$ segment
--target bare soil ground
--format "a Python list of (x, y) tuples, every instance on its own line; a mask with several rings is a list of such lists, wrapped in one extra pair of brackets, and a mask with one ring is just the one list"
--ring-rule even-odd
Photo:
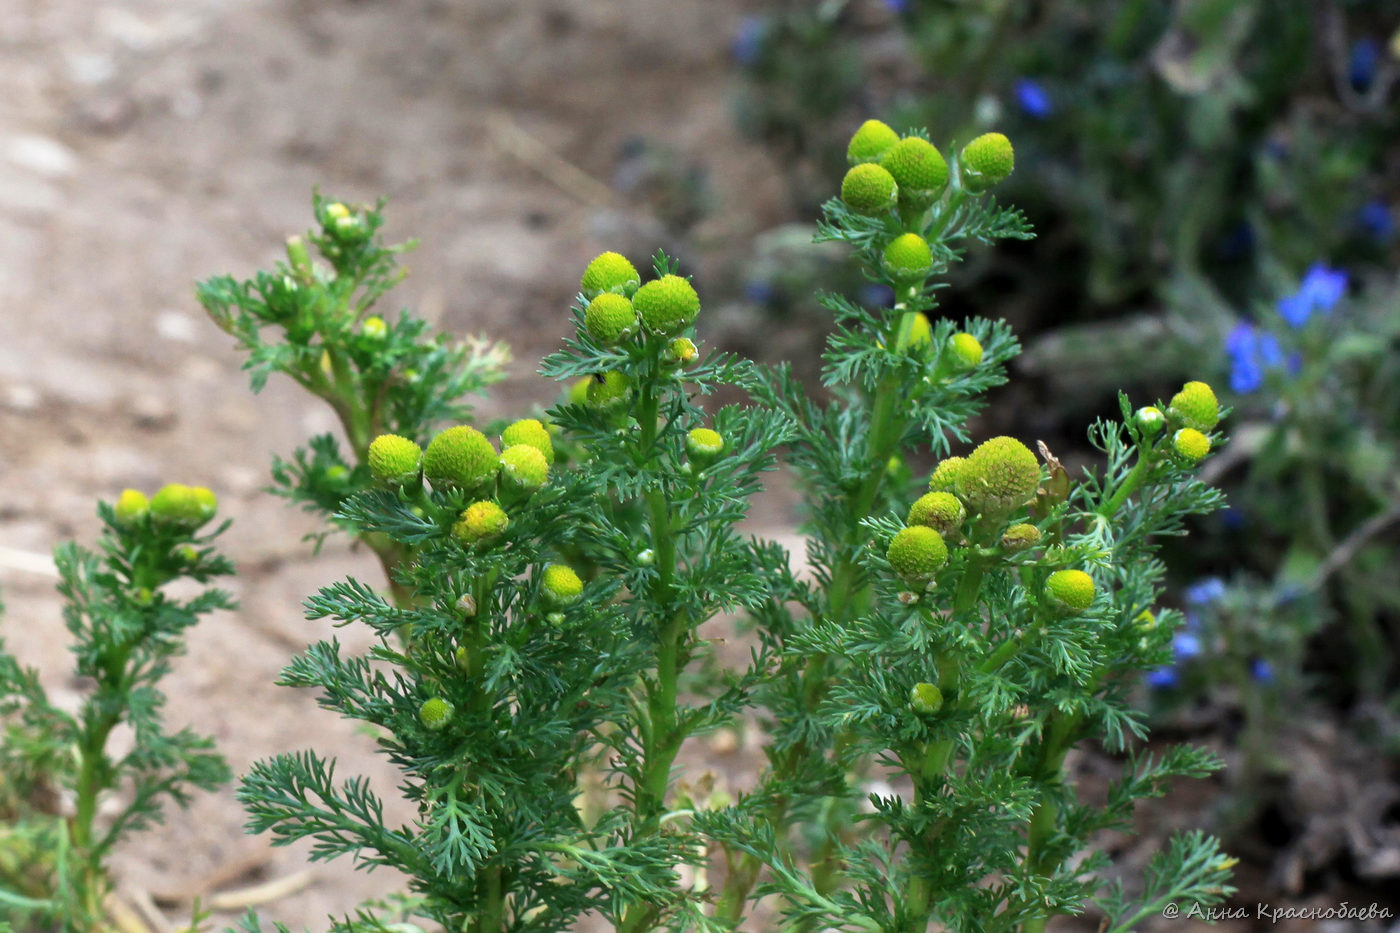
[[(170, 720), (213, 734), (238, 773), (259, 757), (314, 744), (340, 756), (343, 774), (365, 773), (391, 797), (395, 775), (371, 754), (370, 740), (273, 680), (292, 653), (324, 632), (300, 618), (299, 601), (318, 586), (350, 574), (378, 580), (375, 562), (334, 544), (315, 559), (301, 539), (312, 524), (261, 490), (270, 456), (332, 426), (331, 413), (276, 379), (254, 398), (228, 339), (206, 321), (192, 294), (193, 281), (222, 272), (246, 275), (277, 258), (282, 238), (307, 227), (312, 186), (349, 201), (390, 197), (388, 236), (422, 238), (409, 279), (388, 301), (413, 308), (446, 330), (503, 339), (514, 349), (513, 378), (482, 406), (486, 415), (507, 415), (553, 401), (556, 388), (533, 373), (534, 361), (557, 344), (582, 265), (605, 247), (645, 255), (660, 244), (676, 250), (702, 281), (733, 243), (772, 223), (779, 197), (761, 156), (736, 139), (726, 112), (727, 47), (740, 4), (730, 0), (511, 3), (507, 0), (0, 0), (0, 538), (6, 640), (74, 703), (81, 685), (67, 682), (66, 635), (43, 556), (61, 539), (93, 540), (95, 500), (175, 480), (211, 486), (235, 524), (224, 543), (241, 570), (232, 587), (242, 607), (197, 629), (170, 685)], [(189, 898), (260, 881), (298, 878), (307, 850), (277, 850), (240, 832), (243, 816), (230, 790), (205, 797), (122, 850), (116, 863), (122, 895), (133, 904), (155, 900), (173, 924), (188, 916)], [(659, 218), (666, 208), (627, 158), (641, 136), (651, 152), (697, 154), (708, 179), (709, 217), (678, 238)], [(310, 883), (266, 906), (267, 914), (300, 930), (398, 885), (386, 872), (352, 872), (349, 862), (315, 866)]]

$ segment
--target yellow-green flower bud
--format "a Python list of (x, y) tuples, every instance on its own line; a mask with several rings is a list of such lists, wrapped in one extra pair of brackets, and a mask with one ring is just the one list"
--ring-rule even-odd
[(507, 484), (521, 491), (532, 492), (542, 487), (547, 480), (549, 467), (544, 455), (535, 447), (523, 443), (508, 448), (500, 454), (501, 472)]
[(556, 606), (566, 605), (576, 600), (582, 592), (583, 584), (577, 573), (567, 565), (553, 564), (544, 569), (541, 579), (541, 592), (546, 600)]
[(1155, 615), (1149, 609), (1144, 609), (1134, 617), (1134, 624), (1140, 631), (1149, 632), (1156, 628), (1157, 622)]
[(949, 337), (948, 347), (956, 367), (961, 370), (969, 370), (975, 368), (981, 363), (983, 356), (983, 348), (979, 341), (971, 334), (964, 332), (958, 332)]
[(570, 387), (568, 395), (568, 403), (577, 405), (584, 404), (588, 401), (588, 391), (590, 384), (594, 381), (594, 377), (584, 377), (575, 381)]
[(1004, 549), (1011, 552), (1017, 552), (1026, 550), (1037, 544), (1040, 540), (1042, 535), (1040, 530), (1036, 526), (1026, 523), (1020, 523), (1012, 525), (1006, 529), (1001, 538), (1001, 544)]
[(542, 453), (547, 464), (552, 466), (554, 461), (554, 451), (549, 430), (543, 423), (536, 419), (520, 419), (508, 426), (500, 436), (502, 448), (523, 444), (534, 447)]
[(881, 166), (888, 170), (898, 186), (900, 200), (909, 203), (930, 203), (948, 181), (949, 171), (945, 158), (931, 143), (920, 137), (905, 137), (883, 154), (880, 161)]
[(701, 465), (705, 465), (714, 461), (724, 450), (725, 442), (722, 436), (716, 431), (706, 428), (695, 428), (688, 433), (686, 441), (686, 449), (689, 456), (692, 460)]
[(936, 492), (957, 492), (961, 479), (965, 472), (968, 460), (963, 457), (953, 456), (940, 461), (931, 475), (929, 481), (929, 490)]
[(1195, 463), (1205, 458), (1211, 450), (1211, 442), (1208, 436), (1193, 428), (1184, 428), (1177, 431), (1173, 438), (1173, 448), (1177, 454), (1190, 463)]
[(127, 488), (120, 494), (114, 506), (115, 519), (118, 524), (124, 526), (130, 526), (142, 520), (150, 513), (150, 502), (147, 496), (138, 490)]
[(1144, 434), (1150, 436), (1159, 433), (1165, 425), (1165, 417), (1162, 411), (1154, 406), (1145, 406), (1138, 409), (1134, 415), (1134, 420), (1139, 430)]
[(351, 213), (348, 207), (342, 203), (338, 202), (334, 202), (325, 206), (325, 214), (328, 220), (333, 222), (351, 217)]
[(909, 696), (910, 707), (918, 714), (922, 716), (927, 716), (938, 712), (943, 704), (943, 697), (941, 691), (936, 685), (926, 682), (921, 682), (911, 688)]
[(292, 235), (287, 238), (285, 243), (289, 266), (299, 276), (308, 280), (312, 274), (312, 266), (305, 239), (299, 235)]
[(962, 502), (950, 492), (929, 492), (922, 496), (911, 505), (906, 524), (929, 526), (945, 537), (961, 526), (966, 517), (966, 510)]
[(1047, 580), (1045, 590), (1052, 603), (1069, 614), (1078, 614), (1091, 607), (1095, 594), (1095, 585), (1092, 577), (1080, 570), (1060, 570), (1051, 574)]
[(665, 336), (673, 336), (693, 324), (700, 309), (700, 300), (695, 290), (687, 280), (679, 276), (668, 274), (639, 288), (633, 298), (633, 305), (643, 324), (649, 332)]
[(853, 166), (863, 163), (878, 162), (880, 157), (893, 146), (899, 142), (900, 137), (890, 126), (878, 120), (871, 119), (864, 122), (853, 135), (848, 145), (847, 156), (849, 164)]
[(368, 448), (367, 459), (371, 473), (377, 481), (388, 484), (397, 485), (411, 481), (417, 477), (423, 452), (420, 446), (410, 439), (394, 434), (384, 434), (374, 439)]
[(375, 340), (383, 339), (386, 335), (387, 331), (387, 326), (384, 320), (378, 316), (370, 316), (361, 323), (361, 332), (363, 336)]
[(480, 431), (468, 426), (457, 426), (443, 431), (432, 439), (422, 457), (422, 466), (425, 477), (436, 486), (470, 488), (484, 484), (495, 477), (499, 464), (499, 456), (489, 440)]
[(1187, 427), (1207, 432), (1219, 423), (1219, 407), (1216, 395), (1208, 384), (1198, 381), (1186, 382), (1183, 388), (1170, 400), (1170, 411)]
[(454, 660), (458, 670), (464, 673), (470, 673), (471, 669), (471, 654), (465, 646), (459, 646), (455, 649), (454, 656)]
[(1026, 504), (1036, 493), (1040, 480), (1040, 465), (1034, 454), (1023, 444), (1014, 438), (1002, 436), (990, 439), (977, 447), (969, 457), (957, 491), (980, 512), (1008, 512)]
[(927, 317), (919, 313), (913, 320), (910, 330), (908, 345), (911, 350), (928, 346), (932, 339), (932, 327)]
[(419, 721), (430, 730), (437, 731), (449, 724), (454, 714), (454, 708), (451, 703), (440, 697), (433, 697), (423, 703), (419, 710)]
[(972, 191), (983, 191), (1002, 181), (1011, 174), (1014, 168), (1014, 150), (1009, 140), (1003, 133), (986, 133), (974, 139), (963, 148), (961, 158), (961, 175), (964, 186)]
[(471, 546), (487, 542), (497, 537), (505, 531), (509, 524), (509, 518), (502, 508), (494, 501), (484, 500), (473, 503), (461, 513), (451, 532), (454, 539), (465, 546)]
[(156, 492), (149, 502), (150, 515), (158, 522), (180, 526), (190, 530), (198, 527), (212, 517), (216, 508), (216, 500), (211, 503), (213, 495), (210, 491), (201, 487), (197, 489), (183, 484), (168, 484)]
[(669, 354), (677, 361), (684, 364), (694, 361), (698, 355), (698, 350), (695, 344), (689, 337), (678, 337), (671, 341), (668, 347)]
[(922, 281), (932, 269), (932, 259), (930, 247), (924, 238), (914, 233), (905, 233), (892, 240), (883, 250), (882, 267), (892, 280), (900, 284)]
[(601, 345), (607, 347), (615, 346), (633, 335), (637, 328), (637, 316), (631, 301), (622, 295), (606, 292), (594, 298), (587, 307), (584, 318), (585, 331)]
[(933, 575), (947, 560), (947, 549), (942, 537), (935, 529), (922, 525), (905, 527), (895, 535), (888, 548), (886, 558), (897, 574), (911, 585), (919, 586), (927, 583)]
[(613, 371), (589, 379), (587, 386), (587, 402), (594, 407), (607, 410), (625, 405), (629, 399), (632, 391), (630, 378), (624, 373)]
[(879, 214), (894, 207), (897, 197), (897, 186), (894, 178), (887, 169), (873, 163), (864, 163), (851, 168), (844, 176), (841, 187), (841, 198), (851, 210), (859, 214), (870, 216)]
[(581, 280), (581, 290), (586, 297), (590, 299), (603, 292), (615, 292), (622, 293), (637, 286), (640, 282), (640, 276), (632, 263), (619, 253), (610, 251), (600, 254), (588, 264)]

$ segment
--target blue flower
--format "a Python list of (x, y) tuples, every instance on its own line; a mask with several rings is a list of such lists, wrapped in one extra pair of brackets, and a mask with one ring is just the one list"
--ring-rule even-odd
[(1041, 85), (1034, 80), (1023, 78), (1016, 82), (1014, 91), (1017, 102), (1023, 112), (1027, 115), (1038, 120), (1045, 119), (1053, 113), (1054, 105), (1049, 95)]
[(1242, 507), (1235, 505), (1229, 505), (1220, 513), (1225, 528), (1232, 531), (1237, 531), (1243, 529), (1246, 523), (1246, 515)]
[(1184, 597), (1188, 603), (1199, 605), (1206, 605), (1221, 599), (1225, 596), (1225, 583), (1217, 576), (1200, 580), (1190, 586), (1185, 590)]
[(1199, 636), (1191, 632), (1182, 631), (1174, 635), (1172, 642), (1173, 651), (1179, 661), (1188, 660), (1199, 656), (1202, 652), (1202, 645)]
[(757, 63), (763, 51), (768, 28), (767, 20), (761, 16), (747, 16), (742, 19), (731, 42), (731, 56), (741, 65), (752, 66)]
[(1166, 689), (1176, 686), (1179, 681), (1179, 674), (1173, 666), (1168, 665), (1147, 672), (1146, 681), (1149, 686), (1155, 689)]
[(910, 0), (885, 0), (885, 4), (888, 9), (895, 14), (901, 14), (907, 12), (910, 7)]
[(1378, 200), (1371, 200), (1361, 207), (1357, 215), (1357, 224), (1361, 229), (1375, 240), (1382, 243), (1387, 243), (1394, 237), (1396, 230), (1396, 223), (1388, 205)]
[(886, 308), (893, 307), (895, 300), (895, 293), (893, 289), (885, 284), (869, 283), (861, 287), (859, 294), (861, 302), (868, 307), (877, 308)]
[(1225, 351), (1231, 362), (1230, 383), (1232, 391), (1238, 394), (1247, 394), (1257, 391), (1262, 387), (1266, 370), (1283, 366), (1285, 359), (1277, 338), (1247, 322), (1241, 322), (1225, 337)]
[(1374, 38), (1361, 38), (1352, 44), (1350, 52), (1348, 75), (1351, 86), (1359, 93), (1365, 93), (1370, 87), (1374, 79), (1380, 55), (1380, 45)]
[(777, 292), (770, 282), (759, 279), (748, 281), (744, 288), (745, 298), (756, 304), (766, 305), (774, 302)]
[(1273, 681), (1274, 675), (1272, 665), (1266, 660), (1262, 658), (1256, 658), (1251, 662), (1250, 669), (1252, 677), (1257, 681), (1263, 683), (1269, 683)]
[(1279, 314), (1294, 328), (1301, 328), (1315, 312), (1329, 313), (1345, 294), (1348, 284), (1348, 277), (1346, 271), (1330, 269), (1325, 263), (1315, 263), (1306, 273), (1297, 292), (1281, 299), (1278, 303)]

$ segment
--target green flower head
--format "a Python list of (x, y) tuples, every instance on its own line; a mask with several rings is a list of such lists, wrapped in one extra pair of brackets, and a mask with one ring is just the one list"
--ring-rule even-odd
[(120, 494), (114, 506), (115, 519), (118, 524), (124, 526), (130, 526), (142, 520), (150, 513), (150, 502), (147, 496), (138, 490), (127, 488)]
[(547, 464), (552, 466), (554, 461), (554, 451), (549, 431), (538, 419), (521, 419), (513, 423), (504, 430), (500, 437), (502, 449), (522, 444), (534, 447), (543, 454)]
[(967, 458), (956, 456), (952, 456), (940, 461), (931, 475), (929, 481), (929, 490), (936, 492), (956, 492), (967, 467)]
[(688, 433), (686, 441), (686, 450), (691, 459), (703, 465), (714, 461), (724, 451), (725, 445), (724, 438), (716, 431), (706, 428), (695, 428)]
[(852, 211), (862, 215), (873, 216), (890, 209), (896, 204), (897, 186), (894, 178), (888, 170), (873, 163), (865, 163), (853, 167), (844, 176), (841, 187), (841, 198)]
[(700, 309), (700, 300), (695, 290), (687, 280), (679, 276), (668, 274), (639, 288), (633, 298), (633, 305), (643, 324), (649, 332), (665, 336), (674, 336), (694, 323)]
[(509, 518), (502, 508), (494, 501), (484, 500), (470, 504), (461, 514), (451, 530), (452, 536), (460, 543), (468, 547), (488, 542), (504, 533), (509, 524)]
[(158, 522), (182, 527), (188, 530), (193, 530), (212, 518), (217, 508), (217, 499), (211, 491), (203, 487), (192, 487), (182, 484), (167, 484), (152, 496), (149, 503), (150, 514)]
[(881, 166), (888, 170), (898, 186), (900, 197), (906, 200), (931, 201), (936, 194), (948, 182), (949, 172), (947, 162), (937, 148), (921, 137), (912, 136), (902, 139), (883, 154), (880, 161)]
[(850, 165), (854, 166), (862, 163), (877, 162), (882, 155), (899, 141), (899, 135), (886, 124), (878, 120), (871, 119), (864, 122), (853, 135), (848, 145), (847, 158)]
[(1040, 480), (1040, 465), (1034, 454), (1023, 444), (1014, 438), (1002, 436), (990, 439), (977, 447), (968, 458), (958, 489), (965, 499), (979, 511), (1002, 513), (1014, 510), (1028, 502), (1036, 493)]
[(974, 139), (963, 148), (961, 158), (962, 179), (965, 187), (973, 191), (984, 191), (1008, 177), (1014, 169), (1014, 151), (1008, 138), (1003, 133), (986, 133)]
[(1134, 415), (1134, 420), (1139, 430), (1148, 436), (1158, 434), (1165, 426), (1165, 417), (1162, 411), (1154, 406), (1145, 406), (1138, 409)]
[(631, 396), (631, 379), (625, 374), (614, 370), (588, 380), (586, 392), (587, 402), (591, 405), (604, 410), (616, 408), (625, 405)]
[(451, 703), (440, 697), (433, 697), (424, 702), (419, 708), (419, 721), (430, 730), (437, 731), (449, 724), (454, 714), (454, 708)]
[(1171, 412), (1184, 426), (1202, 431), (1208, 431), (1216, 426), (1220, 420), (1218, 399), (1209, 384), (1198, 381), (1186, 382), (1181, 390), (1174, 395), (1169, 406)]
[(943, 696), (940, 689), (936, 685), (926, 682), (922, 682), (913, 686), (910, 691), (909, 698), (910, 707), (913, 711), (922, 716), (927, 716), (938, 712), (943, 704)]
[(935, 529), (922, 525), (905, 527), (894, 536), (888, 548), (886, 556), (891, 566), (899, 576), (912, 586), (922, 586), (932, 579), (933, 575), (947, 560), (948, 552), (942, 537)]
[(927, 317), (923, 314), (918, 314), (914, 319), (910, 329), (908, 345), (911, 350), (926, 347), (932, 342), (932, 327)]
[(969, 370), (977, 367), (981, 363), (983, 356), (983, 348), (979, 341), (971, 334), (964, 332), (958, 332), (951, 335), (948, 342), (948, 349), (958, 369), (963, 370)]
[(1177, 431), (1173, 438), (1173, 449), (1181, 457), (1190, 463), (1197, 463), (1206, 457), (1212, 448), (1210, 438), (1195, 428), (1184, 428)]
[(1045, 590), (1052, 603), (1058, 608), (1070, 614), (1078, 614), (1091, 607), (1095, 594), (1095, 583), (1088, 574), (1080, 570), (1060, 570), (1051, 574), (1047, 580)]
[(423, 472), (427, 479), (436, 486), (470, 488), (482, 485), (495, 477), (500, 459), (490, 441), (479, 431), (469, 426), (457, 426), (440, 432), (429, 444), (422, 458)]
[(416, 442), (395, 434), (384, 434), (374, 439), (368, 449), (367, 460), (372, 475), (379, 482), (394, 485), (405, 483), (417, 477), (423, 452)]
[(905, 233), (892, 240), (883, 250), (882, 267), (888, 276), (897, 283), (912, 283), (922, 281), (932, 269), (932, 259), (930, 247), (924, 238), (914, 233)]
[(619, 294), (605, 292), (592, 299), (585, 312), (584, 323), (586, 332), (602, 346), (609, 347), (617, 345), (633, 335), (637, 328), (637, 316), (631, 301)]
[(1001, 538), (1001, 545), (1006, 551), (1016, 552), (1026, 550), (1034, 546), (1041, 540), (1042, 533), (1036, 526), (1026, 523), (1020, 523), (1012, 525), (1006, 529)]
[(945, 537), (960, 527), (966, 517), (966, 510), (962, 502), (950, 492), (928, 492), (921, 497), (911, 506), (906, 524), (929, 526)]
[(635, 288), (640, 282), (640, 276), (632, 263), (619, 253), (609, 251), (601, 254), (590, 262), (582, 276), (580, 288), (584, 295), (590, 299), (603, 292), (612, 292), (623, 293), (631, 288)]
[(541, 591), (545, 599), (552, 604), (558, 606), (566, 605), (576, 600), (582, 592), (583, 584), (577, 573), (570, 567), (560, 564), (551, 564), (544, 569), (541, 579)]
[(547, 480), (549, 468), (547, 460), (538, 448), (527, 444), (518, 444), (507, 448), (500, 456), (501, 473), (507, 484), (521, 491), (532, 492), (542, 487)]

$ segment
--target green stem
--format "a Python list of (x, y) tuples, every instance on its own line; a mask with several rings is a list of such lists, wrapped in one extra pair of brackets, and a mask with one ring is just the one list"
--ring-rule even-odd
[(1137, 462), (1115, 491), (1113, 496), (1098, 509), (1098, 514), (1105, 518), (1111, 518), (1146, 479), (1150, 470), (1151, 461), (1140, 448)]

